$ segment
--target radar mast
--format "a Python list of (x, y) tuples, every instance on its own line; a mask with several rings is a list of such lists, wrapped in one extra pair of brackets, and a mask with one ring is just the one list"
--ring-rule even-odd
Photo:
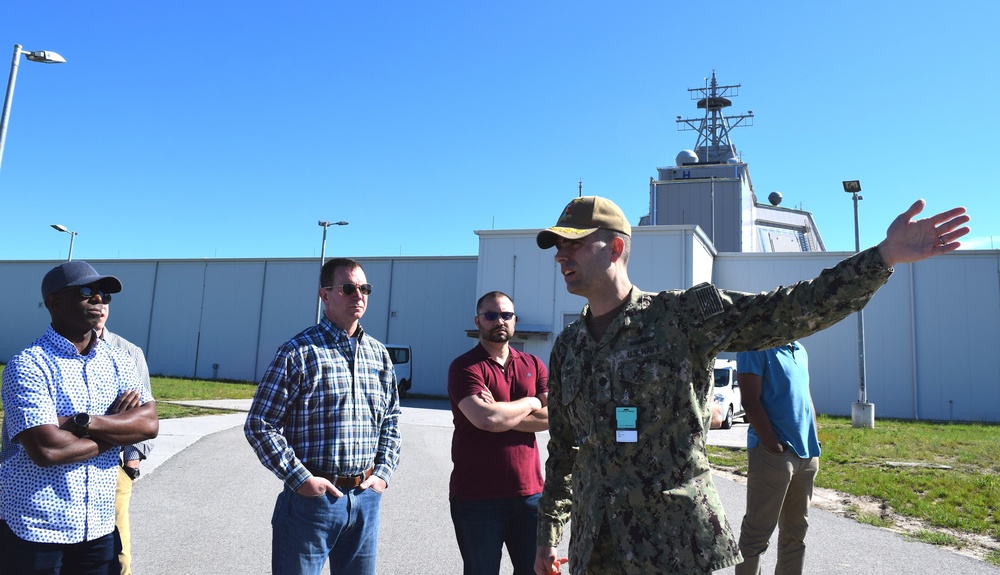
[(739, 84), (719, 87), (714, 69), (710, 81), (706, 81), (706, 87), (688, 89), (692, 100), (698, 100), (697, 107), (706, 111), (702, 118), (687, 118), (677, 117), (678, 131), (698, 131), (698, 136), (694, 150), (702, 163), (724, 163), (732, 159), (739, 159), (728, 133), (738, 126), (753, 126), (753, 114), (752, 110), (745, 114), (726, 117), (721, 110), (732, 105), (731, 97), (738, 96)]

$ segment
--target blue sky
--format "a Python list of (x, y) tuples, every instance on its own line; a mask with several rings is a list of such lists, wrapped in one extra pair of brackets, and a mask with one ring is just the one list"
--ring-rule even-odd
[(742, 84), (730, 113), (755, 112), (754, 126), (734, 130), (732, 140), (748, 163), (759, 200), (778, 189), (788, 205), (813, 211), (828, 250), (853, 250), (853, 206), (840, 181), (860, 179), (862, 245), (878, 243), (892, 218), (920, 196), (928, 200), (928, 214), (963, 204), (974, 218), (968, 248), (1000, 247), (1000, 208), (995, 174), (1000, 118), (996, 112), (999, 3), (991, 2), (736, 2), (446, 1), (320, 2), (88, 2), (53, 0), (43, 6), (10, 2), (0, 13), (0, 54), (10, 54), (14, 45), (62, 53), (68, 64), (43, 65), (21, 60), (0, 177), (4, 224), (0, 230), (0, 260), (65, 259), (69, 237), (48, 227), (56, 222), (78, 232), (73, 259), (319, 257), (322, 232), (317, 220), (347, 220), (350, 226), (329, 228), (327, 256), (474, 255), (479, 245), (473, 230), (535, 228), (551, 225), (582, 179), (584, 194), (610, 196), (635, 224), (648, 211), (648, 179), (695, 141), (695, 132), (678, 132), (675, 117), (699, 114), (688, 94), (715, 70), (721, 84)]

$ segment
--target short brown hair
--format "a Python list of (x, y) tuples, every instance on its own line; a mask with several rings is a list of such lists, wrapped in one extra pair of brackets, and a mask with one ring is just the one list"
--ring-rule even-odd
[(319, 279), (321, 289), (332, 285), (334, 275), (337, 268), (342, 267), (350, 269), (363, 269), (362, 265), (356, 260), (348, 258), (335, 258), (325, 262), (322, 267)]
[(602, 228), (595, 231), (595, 238), (599, 239), (607, 243), (611, 243), (616, 238), (620, 238), (623, 240), (624, 244), (621, 260), (623, 265), (627, 265), (629, 259), (631, 242), (631, 237), (618, 231)]
[(485, 294), (477, 301), (476, 309), (477, 315), (482, 307), (483, 303), (489, 299), (502, 297), (508, 299), (512, 305), (514, 304), (513, 299), (508, 295), (500, 291), (492, 291)]

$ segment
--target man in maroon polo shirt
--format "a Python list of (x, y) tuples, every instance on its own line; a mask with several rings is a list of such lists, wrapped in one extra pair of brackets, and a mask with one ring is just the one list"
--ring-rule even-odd
[(535, 432), (548, 429), (547, 394), (548, 370), (538, 357), (512, 349), (508, 342), (514, 334), (516, 319), (512, 298), (495, 290), (482, 296), (478, 302), (474, 322), (479, 331), (479, 342), (473, 349), (454, 360), (449, 369), (448, 388), (455, 426), (452, 447), (453, 472), (450, 483), (450, 507), (459, 547), (463, 558), (465, 575), (498, 575), (500, 567), (502, 548), (506, 545), (516, 575), (532, 575), (536, 548), (537, 503), (544, 484)]

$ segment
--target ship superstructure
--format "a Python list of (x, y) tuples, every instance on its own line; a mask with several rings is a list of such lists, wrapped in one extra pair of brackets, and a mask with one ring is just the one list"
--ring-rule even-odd
[(810, 212), (799, 209), (779, 207), (782, 197), (777, 191), (769, 194), (769, 204), (758, 204), (748, 166), (741, 158), (729, 135), (734, 128), (753, 125), (754, 111), (728, 116), (723, 111), (732, 105), (732, 97), (738, 96), (739, 85), (719, 85), (714, 70), (705, 87), (688, 89), (703, 115), (697, 118), (677, 118), (678, 130), (683, 131), (697, 131), (694, 149), (681, 151), (676, 157), (674, 166), (657, 168), (657, 178), (650, 178), (650, 212), (640, 221), (640, 225), (699, 225), (720, 252), (796, 252), (825, 251), (824, 244)]

